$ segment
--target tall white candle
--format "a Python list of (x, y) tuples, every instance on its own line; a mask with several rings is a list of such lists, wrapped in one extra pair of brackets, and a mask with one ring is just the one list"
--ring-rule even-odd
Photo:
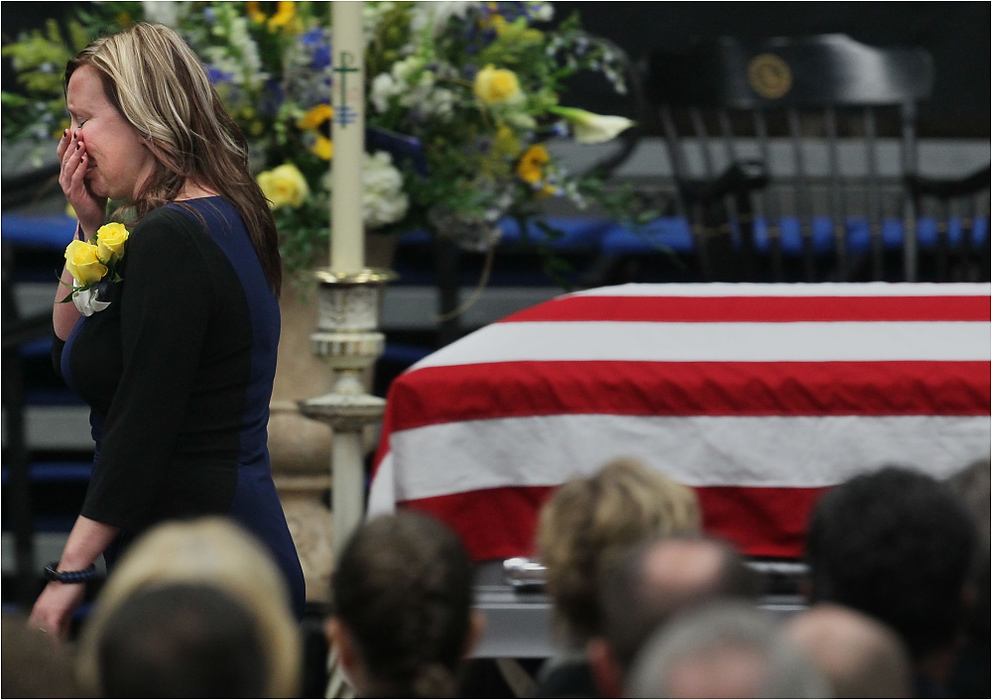
[(331, 214), (332, 226), (330, 252), (331, 270), (336, 273), (350, 274), (360, 272), (364, 267), (364, 237), (362, 216), (364, 140), (364, 46), (362, 12), (363, 2), (338, 0), (332, 2), (333, 48), (333, 68), (334, 74), (332, 103), (334, 111), (332, 133), (334, 151), (331, 166), (332, 187)]

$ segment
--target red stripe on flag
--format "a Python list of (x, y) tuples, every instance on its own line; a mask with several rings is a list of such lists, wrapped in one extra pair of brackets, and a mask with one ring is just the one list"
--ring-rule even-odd
[(915, 296), (759, 297), (737, 296), (714, 297), (616, 296), (579, 295), (554, 299), (504, 318), (500, 323), (608, 321), (629, 322), (878, 322), (945, 321), (988, 322), (992, 319), (992, 302), (988, 296)]
[(811, 362), (737, 363), (573, 361), (553, 362), (526, 361), (422, 368), (397, 377), (390, 389), (385, 426), (394, 431), (452, 422), (541, 415), (592, 414), (659, 416), (862, 415), (988, 415), (992, 401), (992, 367), (987, 361), (951, 362)]
[(808, 520), (818, 499), (828, 488), (807, 488), (704, 487), (696, 489), (703, 515), (703, 525), (706, 532), (729, 540), (742, 552), (750, 556), (795, 558), (802, 555), (805, 544)]
[(555, 487), (503, 487), (407, 501), (397, 505), (430, 514), (448, 525), (459, 534), (473, 559), (480, 561), (532, 555), (534, 534), (540, 509)]
[[(707, 533), (727, 539), (748, 556), (795, 558), (801, 556), (805, 543), (806, 525), (817, 500), (827, 489), (823, 488), (773, 488), (705, 487), (696, 489), (703, 514), (704, 529)], [(459, 533), (472, 557), (479, 561), (534, 555), (533, 543), (540, 509), (555, 487), (503, 487), (408, 501), (398, 505), (430, 514), (446, 523)]]

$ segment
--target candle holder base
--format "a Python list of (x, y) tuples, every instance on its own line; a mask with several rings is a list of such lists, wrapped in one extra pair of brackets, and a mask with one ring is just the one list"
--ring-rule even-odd
[(306, 417), (329, 424), (335, 432), (342, 431), (360, 431), (366, 426), (381, 420), (385, 407), (385, 399), (367, 394), (350, 394), (336, 392), (311, 399), (301, 404), (301, 413)]
[(337, 552), (360, 522), (364, 512), (365, 450), (362, 436), (367, 428), (381, 421), (385, 408), (385, 400), (368, 393), (360, 378), (362, 372), (371, 367), (384, 350), (384, 336), (377, 329), (384, 285), (398, 276), (389, 270), (367, 268), (356, 273), (346, 274), (320, 268), (314, 272), (318, 285), (318, 309), (317, 328), (311, 336), (311, 349), (335, 374), (332, 392), (300, 403), (300, 411), (305, 417), (330, 425), (332, 432), (332, 451), (329, 469), (333, 474), (332, 505), (334, 547)]

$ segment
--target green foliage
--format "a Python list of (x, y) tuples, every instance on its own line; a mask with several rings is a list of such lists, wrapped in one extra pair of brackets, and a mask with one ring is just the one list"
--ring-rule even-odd
[[(544, 2), (368, 2), (364, 4), (366, 126), (420, 146), (414, 158), (394, 147), (391, 158), (371, 152), (366, 160), (364, 205), (366, 228), (391, 233), (421, 228), (450, 237), (468, 249), (486, 249), (500, 237), (496, 221), (507, 216), (533, 218), (547, 197), (567, 197), (580, 207), (592, 202), (619, 213), (624, 205), (595, 178), (579, 178), (544, 145), (551, 140), (575, 137), (569, 120), (554, 112), (567, 80), (581, 69), (601, 72), (622, 92), (620, 58), (610, 45), (585, 32), (574, 15), (549, 32), (538, 29), (551, 17), (552, 4)], [(292, 270), (306, 269), (329, 246), (330, 122), (325, 114), (331, 102), (331, 8), (328, 3), (162, 2), (102, 2), (78, 10), (62, 30), (53, 21), (42, 31), (27, 32), (3, 50), (18, 72), (19, 94), (2, 94), (4, 137), (53, 149), (56, 136), (66, 124), (61, 80), (66, 61), (92, 39), (141, 21), (159, 21), (173, 26), (201, 58), (223, 103), (248, 138), (253, 167), (262, 175), (290, 165), (303, 197), (277, 201), (271, 195), (285, 259)], [(497, 99), (477, 92), (480, 72), (491, 69), (520, 90), (512, 99)], [(560, 275), (561, 269), (548, 257), (549, 272)]]

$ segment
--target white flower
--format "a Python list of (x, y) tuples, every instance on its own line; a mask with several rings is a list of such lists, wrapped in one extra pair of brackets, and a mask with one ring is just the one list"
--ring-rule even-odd
[(403, 191), (403, 182), (401, 173), (392, 165), (391, 155), (383, 150), (365, 158), (363, 170), (363, 219), (366, 226), (372, 230), (400, 220), (405, 216), (409, 204), (407, 195)]
[(551, 2), (530, 2), (528, 4), (530, 8), (530, 15), (532, 19), (539, 21), (549, 21), (553, 18), (554, 12)]
[(391, 71), (393, 76), (397, 81), (402, 82), (409, 83), (413, 82), (414, 76), (424, 68), (424, 62), (422, 58), (415, 56), (410, 56), (394, 63)]
[(428, 98), (425, 111), (430, 115), (445, 121), (450, 120), (453, 116), (457, 97), (453, 91), (445, 88), (439, 88), (432, 91)]
[(558, 107), (552, 107), (551, 111), (567, 119), (572, 127), (576, 141), (587, 144), (599, 143), (611, 140), (620, 133), (633, 126), (635, 122), (625, 117), (600, 115), (576, 108)]
[(388, 110), (390, 98), (401, 92), (397, 82), (389, 73), (381, 73), (373, 79), (371, 87), (370, 99), (376, 109), (380, 113), (384, 113)]
[[(101, 311), (107, 308), (111, 302), (107, 301), (102, 301), (97, 298), (97, 288), (92, 287), (88, 289), (76, 291), (72, 293), (72, 301), (81, 314), (87, 317), (91, 316), (93, 313)], [(74, 286), (80, 286), (80, 283), (74, 279)]]
[(262, 63), (257, 44), (249, 34), (247, 18), (240, 16), (231, 16), (229, 26), (228, 47), (206, 47), (204, 51), (210, 63), (219, 69), (233, 74), (233, 82), (238, 85), (246, 85), (254, 88), (263, 84), (268, 77), (262, 70)]
[(143, 0), (141, 3), (145, 19), (150, 22), (162, 24), (172, 28), (178, 27), (178, 10), (177, 3), (171, 1), (151, 0)]
[(463, 18), (472, 10), (484, 4), (480, 2), (460, 1), (417, 2), (412, 5), (410, 13), (410, 27), (414, 34), (426, 29), (433, 36), (440, 34), (452, 17)]
[(382, 18), (394, 9), (396, 3), (390, 2), (363, 2), (363, 31), (367, 41), (376, 35), (376, 31), (382, 22)]

